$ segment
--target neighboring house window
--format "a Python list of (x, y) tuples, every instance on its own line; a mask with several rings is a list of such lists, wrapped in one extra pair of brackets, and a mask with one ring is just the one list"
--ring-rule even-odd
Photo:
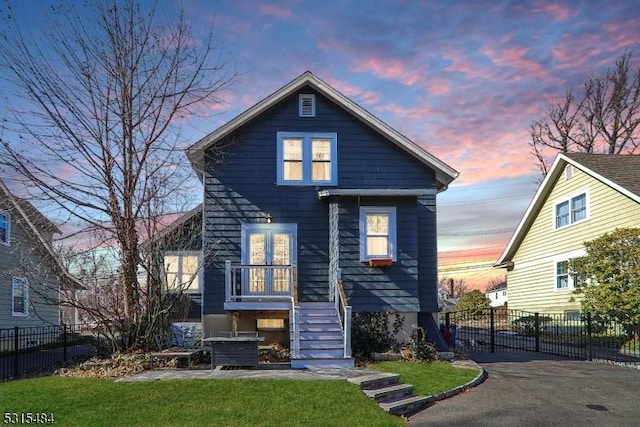
[(556, 289), (561, 290), (570, 289), (575, 288), (581, 286), (584, 282), (584, 277), (572, 270), (571, 266), (572, 260), (564, 260), (556, 263)]
[(13, 278), (12, 285), (12, 316), (28, 316), (29, 312), (29, 292), (28, 281), (24, 278)]
[(577, 321), (581, 320), (580, 310), (568, 310), (564, 312), (564, 316), (566, 321)]
[(569, 289), (569, 267), (568, 269), (569, 261), (563, 261), (556, 263), (556, 289)]
[(0, 211), (0, 243), (8, 245), (10, 241), (10, 219), (8, 214)]
[(167, 287), (167, 291), (181, 291), (187, 293), (196, 293), (201, 292), (200, 286), (202, 281), (201, 278), (201, 270), (202, 258), (200, 252), (167, 252), (164, 256), (164, 265)]
[(582, 194), (571, 199), (571, 219), (572, 223), (574, 223), (586, 219), (586, 194)]
[(337, 185), (337, 133), (310, 133), (278, 132), (277, 137), (278, 162), (277, 177), (277, 184), (296, 185)]
[(587, 197), (585, 192), (568, 200), (563, 201), (555, 205), (555, 228), (557, 229), (585, 220), (587, 217)]
[(372, 259), (391, 259), (396, 260), (397, 251), (396, 246), (396, 207), (360, 207), (360, 257), (361, 261), (366, 261)]

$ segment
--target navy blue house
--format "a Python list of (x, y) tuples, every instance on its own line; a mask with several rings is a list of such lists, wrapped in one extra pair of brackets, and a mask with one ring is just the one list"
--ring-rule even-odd
[(293, 367), (352, 365), (350, 342), (350, 313), (364, 311), (400, 313), (407, 323), (432, 328), (437, 307), (436, 197), (459, 173), (307, 71), (192, 146), (187, 154), (203, 183), (203, 271), (202, 318), (205, 336), (251, 330), (270, 336), (285, 335), (290, 343)]

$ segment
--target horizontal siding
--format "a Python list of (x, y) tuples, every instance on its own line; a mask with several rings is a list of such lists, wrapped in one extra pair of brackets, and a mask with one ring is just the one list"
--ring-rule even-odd
[[(579, 308), (579, 303), (567, 301), (574, 295), (569, 291), (555, 291), (555, 262), (567, 254), (582, 248), (585, 241), (592, 240), (619, 227), (640, 227), (640, 205), (575, 167), (573, 178), (567, 180), (561, 175), (523, 241), (514, 257), (514, 271), (508, 272), (509, 294), (509, 308), (536, 311), (553, 311), (574, 310)], [(587, 192), (588, 204), (588, 219), (558, 230), (554, 227), (554, 205), (582, 193)]]
[(573, 290), (556, 290), (555, 281), (555, 262), (547, 261), (522, 269), (515, 270), (508, 273), (508, 285), (509, 289), (508, 300), (508, 305), (510, 309), (534, 312), (560, 313), (569, 310), (580, 310), (580, 296), (573, 294)]
[[(416, 206), (415, 198), (389, 198), (382, 200), (374, 198), (339, 198), (339, 266), (341, 270), (346, 294), (354, 311), (395, 311), (416, 312), (420, 310), (418, 282), (418, 254)], [(392, 266), (383, 268), (372, 268), (360, 261), (359, 216), (360, 206), (377, 206), (396, 206), (398, 248), (397, 261)]]
[[(219, 153), (209, 150), (206, 155), (204, 218), (205, 243), (208, 247), (205, 277), (204, 314), (223, 312), (224, 288), (224, 260), (240, 261), (240, 231), (242, 223), (261, 222), (268, 212), (276, 223), (296, 223), (298, 227), (298, 280), (301, 301), (315, 301), (328, 299), (329, 261), (328, 200), (318, 200), (316, 187), (277, 186), (276, 142), (277, 132), (336, 132), (338, 140), (338, 188), (435, 188), (435, 172), (372, 130), (337, 105), (316, 93), (316, 118), (298, 118), (298, 96), (297, 92), (228, 137)], [(379, 311), (384, 310), (415, 311), (419, 310), (418, 279), (418, 251), (416, 209), (415, 199), (383, 200), (382, 205), (399, 204), (398, 217), (399, 261), (393, 268), (381, 273), (364, 266), (359, 260), (359, 235), (357, 199), (339, 198), (348, 204), (340, 210), (340, 266), (350, 278), (344, 282), (355, 310)], [(313, 93), (307, 87), (299, 93)], [(435, 232), (430, 238), (435, 242)]]
[[(33, 271), (31, 264), (46, 273), (46, 263), (34, 249), (36, 244), (32, 238), (32, 233), (26, 227), (19, 214), (11, 211), (11, 206), (4, 195), (0, 192), (0, 211), (10, 212), (10, 246), (0, 244), (0, 329), (17, 327), (34, 327), (46, 325), (57, 325), (59, 321), (59, 311), (58, 306), (43, 303), (43, 299), (38, 297), (38, 293), (34, 289), (30, 293), (30, 301), (32, 306), (29, 310), (29, 316), (24, 317), (12, 316), (12, 284), (14, 276), (24, 276), (23, 270)], [(53, 295), (57, 296), (57, 292), (54, 286), (49, 286)], [(27, 259), (29, 264), (25, 264), (21, 259)]]

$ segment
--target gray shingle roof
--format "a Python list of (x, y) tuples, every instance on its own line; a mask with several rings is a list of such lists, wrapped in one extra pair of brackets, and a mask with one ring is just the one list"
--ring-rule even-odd
[(640, 155), (621, 155), (599, 154), (575, 153), (565, 153), (566, 157), (580, 164), (599, 175), (615, 183), (633, 193), (640, 196)]

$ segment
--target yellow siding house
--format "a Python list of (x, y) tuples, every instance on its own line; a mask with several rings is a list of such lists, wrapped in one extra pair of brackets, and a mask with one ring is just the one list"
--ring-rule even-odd
[(580, 309), (579, 297), (573, 294), (575, 277), (570, 272), (568, 260), (585, 255), (583, 243), (622, 227), (640, 227), (640, 156), (575, 153), (563, 153), (558, 155), (520, 222), (506, 248), (494, 267), (506, 269), (509, 294), (509, 309), (546, 313), (564, 313), (569, 319), (578, 316)]

